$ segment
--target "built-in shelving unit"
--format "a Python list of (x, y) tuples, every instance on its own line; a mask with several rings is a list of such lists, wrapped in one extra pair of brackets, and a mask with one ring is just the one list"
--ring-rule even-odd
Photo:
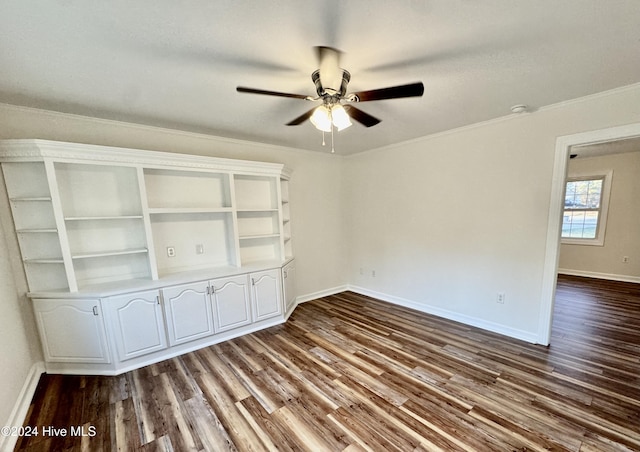
[(287, 177), (282, 165), (97, 146), (34, 140), (7, 140), (0, 143), (0, 158), (29, 286), (31, 292), (64, 291), (72, 292), (87, 291), (93, 287), (138, 280), (154, 280), (183, 272), (251, 265), (261, 262), (276, 262), (292, 256)]
[(282, 322), (295, 306), (294, 265), (291, 244), (288, 175), (283, 165), (38, 140), (0, 140), (0, 162), (37, 322), (48, 372), (114, 375)]

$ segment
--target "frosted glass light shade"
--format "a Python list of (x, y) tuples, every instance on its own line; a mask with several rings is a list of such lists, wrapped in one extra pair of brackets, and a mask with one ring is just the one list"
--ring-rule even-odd
[(344, 107), (340, 104), (335, 104), (331, 110), (332, 121), (334, 126), (340, 131), (352, 125), (349, 117)]
[(326, 106), (322, 105), (316, 108), (310, 119), (313, 125), (319, 130), (326, 132), (331, 132), (331, 125), (332, 127), (331, 118), (331, 112)]

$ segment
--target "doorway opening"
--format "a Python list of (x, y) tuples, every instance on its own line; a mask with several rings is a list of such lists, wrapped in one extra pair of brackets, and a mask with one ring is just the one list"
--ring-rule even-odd
[(585, 147), (617, 142), (632, 139), (640, 139), (640, 123), (633, 124), (594, 131), (558, 137), (556, 144), (549, 213), (543, 277), (542, 295), (537, 342), (543, 345), (549, 345), (551, 336), (551, 329), (557, 276), (560, 252), (560, 243), (565, 187), (570, 156), (573, 148)]

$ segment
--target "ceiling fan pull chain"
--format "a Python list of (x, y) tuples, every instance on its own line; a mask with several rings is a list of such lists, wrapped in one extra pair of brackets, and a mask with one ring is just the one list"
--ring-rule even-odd
[(334, 128), (332, 125), (331, 130), (331, 153), (335, 153), (334, 144)]
[(334, 146), (334, 132), (333, 115), (332, 108), (329, 108), (330, 130), (331, 128), (331, 153), (335, 153)]

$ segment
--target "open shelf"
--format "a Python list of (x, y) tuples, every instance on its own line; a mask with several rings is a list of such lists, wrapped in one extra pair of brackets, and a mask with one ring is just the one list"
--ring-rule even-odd
[(22, 260), (26, 263), (33, 264), (63, 264), (64, 262), (62, 258), (28, 258)]
[(83, 253), (72, 255), (72, 259), (83, 259), (100, 257), (117, 256), (133, 254), (145, 253), (149, 252), (147, 248), (138, 248), (136, 249), (130, 249), (120, 250), (106, 251), (94, 253)]
[(229, 175), (224, 173), (218, 173), (194, 171), (184, 171), (144, 168), (144, 179), (149, 209), (158, 212), (164, 209), (176, 209), (184, 211), (187, 209), (207, 211), (232, 207), (231, 201)]
[(55, 170), (62, 209), (65, 218), (103, 218), (142, 215), (139, 187), (136, 168), (121, 166), (67, 163), (55, 162)]
[(62, 259), (53, 259), (49, 260), (43, 259), (24, 261), (25, 271), (30, 291), (48, 291), (69, 290), (65, 269)]
[(281, 207), (282, 211), (281, 214), (282, 224), (283, 246), (284, 257), (288, 258), (293, 256), (291, 236), (291, 220), (289, 196), (289, 181), (286, 179), (280, 179), (281, 201)]
[(276, 183), (277, 179), (274, 177), (261, 176), (239, 175), (234, 175), (234, 182), (236, 202), (236, 207), (238, 211), (253, 210), (278, 210), (278, 199)]
[[(51, 195), (49, 189), (44, 162), (23, 162), (19, 163), (13, 162), (3, 162), (2, 167), (8, 194), (11, 201), (51, 201)], [(24, 182), (29, 180), (29, 184)]]
[(11, 203), (12, 202), (40, 202), (44, 201), (45, 202), (49, 202), (51, 201), (51, 197), (23, 197), (21, 198), (10, 198)]
[(257, 234), (253, 235), (249, 235), (239, 236), (239, 239), (242, 240), (258, 239), (265, 238), (272, 238), (279, 237), (279, 234)]
[(67, 218), (66, 228), (71, 255), (75, 257), (82, 256), (95, 256), (112, 254), (114, 250), (138, 250), (147, 249), (147, 245), (143, 221), (141, 216), (121, 216), (123, 217), (95, 218)]
[(240, 253), (242, 265), (250, 264), (256, 262), (268, 260), (278, 260), (282, 258), (280, 254), (280, 240), (279, 235), (264, 235), (266, 236), (247, 237), (240, 240)]
[(151, 279), (151, 275), (147, 251), (140, 250), (136, 253), (120, 252), (110, 254), (104, 253), (94, 256), (85, 256), (73, 260), (73, 265), (78, 289), (99, 284), (138, 279)]
[(179, 214), (202, 213), (217, 213), (230, 212), (233, 210), (229, 207), (213, 208), (200, 208), (195, 207), (191, 208), (149, 208), (149, 215), (172, 214)]
[(122, 215), (118, 216), (96, 216), (74, 217), (65, 217), (65, 221), (86, 221), (107, 220), (113, 220), (136, 219), (141, 219), (144, 217), (141, 215)]
[(280, 230), (278, 220), (278, 211), (277, 210), (255, 210), (237, 211), (238, 234), (240, 239), (251, 237), (255, 238), (262, 237), (278, 237)]

